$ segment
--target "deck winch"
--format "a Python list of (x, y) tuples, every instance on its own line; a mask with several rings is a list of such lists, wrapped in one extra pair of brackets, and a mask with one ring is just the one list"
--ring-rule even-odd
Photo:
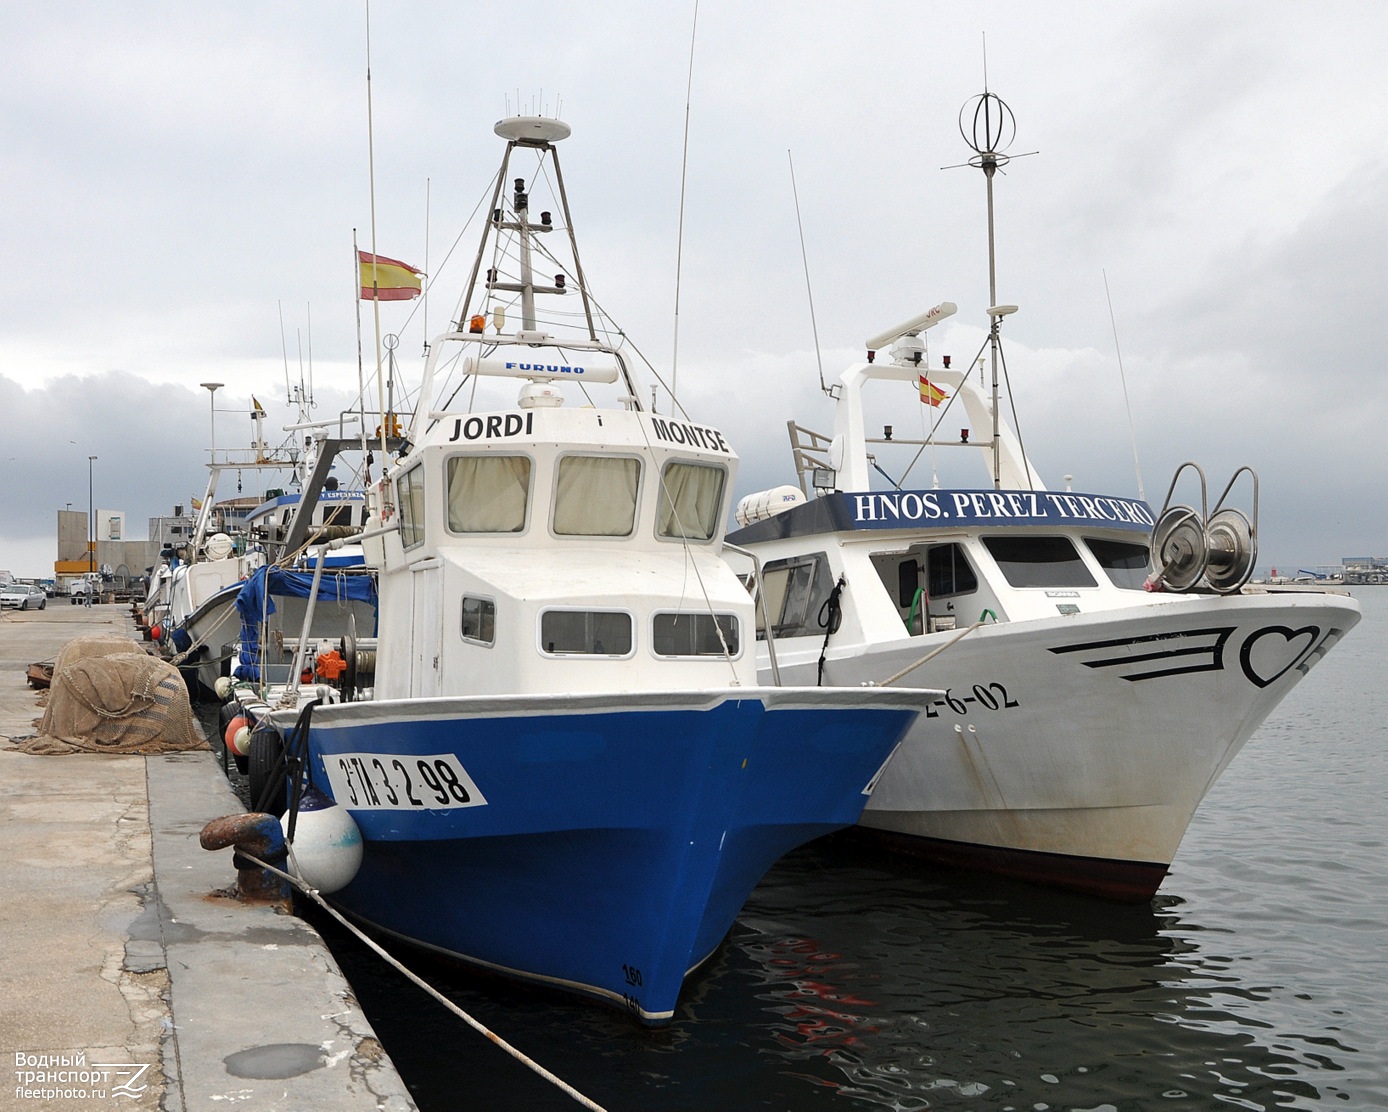
[[(1151, 536), (1150, 549), (1156, 572), (1148, 581), (1148, 588), (1184, 592), (1195, 588), (1202, 579), (1210, 590), (1228, 595), (1239, 591), (1252, 575), (1257, 553), (1258, 475), (1248, 466), (1237, 469), (1210, 514), (1207, 510), (1207, 484), (1203, 469), (1189, 460), (1178, 467)], [(1200, 509), (1171, 502), (1176, 485), (1184, 469), (1193, 468), (1200, 481)], [(1237, 480), (1246, 471), (1254, 484), (1252, 517), (1223, 504)]]

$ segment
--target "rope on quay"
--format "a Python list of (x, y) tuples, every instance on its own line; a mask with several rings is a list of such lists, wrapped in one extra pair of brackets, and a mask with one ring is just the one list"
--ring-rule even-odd
[[(393, 967), (479, 1033), (580, 1104), (594, 1112), (608, 1112), (605, 1108), (590, 1099), (506, 1041), (407, 968), (328, 903), (317, 890), (310, 886), (300, 877), (282, 871), (238, 847), (239, 855), (289, 882), (320, 906)], [(294, 859), (292, 844), (288, 844), (290, 859), (297, 870), (297, 863)]]

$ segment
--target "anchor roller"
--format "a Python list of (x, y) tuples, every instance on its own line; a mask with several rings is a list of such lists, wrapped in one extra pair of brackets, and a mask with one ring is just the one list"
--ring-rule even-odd
[[(1207, 489), (1205, 473), (1197, 464), (1188, 461), (1178, 467), (1150, 540), (1151, 561), (1158, 570), (1148, 581), (1148, 588), (1184, 592), (1193, 589), (1203, 580), (1207, 588), (1217, 593), (1231, 594), (1239, 591), (1252, 575), (1257, 553), (1257, 528), (1258, 476), (1249, 466), (1238, 468), (1211, 513), (1207, 512)], [(1183, 470), (1193, 468), (1200, 481), (1200, 510), (1186, 505), (1171, 505), (1171, 498)], [(1253, 485), (1253, 510), (1251, 518), (1238, 509), (1222, 505), (1239, 477), (1247, 471)]]

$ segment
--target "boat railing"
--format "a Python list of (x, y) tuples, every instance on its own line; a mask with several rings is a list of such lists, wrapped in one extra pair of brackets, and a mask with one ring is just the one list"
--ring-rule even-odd
[[(305, 611), (303, 626), (288, 685), (280, 700), (280, 706), (292, 706), (297, 704), (301, 679), (307, 650), (311, 642), (310, 633), (327, 555), (330, 550), (340, 549), (347, 543), (346, 539), (335, 539), (324, 544), (317, 550), (313, 578)], [(360, 541), (373, 539), (398, 530), (398, 521), (354, 535), (352, 541)]]
[[(802, 493), (808, 498), (813, 497), (820, 484), (815, 483), (815, 472), (832, 474), (835, 470), (831, 463), (830, 452), (832, 438), (799, 425), (793, 419), (787, 423), (797, 479)], [(832, 479), (828, 485), (833, 486)]]
[(732, 551), (749, 559), (753, 566), (753, 608), (760, 607), (764, 629), (770, 667), (774, 686), (782, 686), (779, 670), (773, 631), (773, 626), (762, 585), (762, 563), (758, 555), (753, 551), (725, 541), (724, 548)]

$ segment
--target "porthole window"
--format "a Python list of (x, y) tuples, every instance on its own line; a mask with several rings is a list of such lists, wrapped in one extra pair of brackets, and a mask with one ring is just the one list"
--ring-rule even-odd
[(755, 601), (757, 638), (765, 639), (765, 615), (770, 614), (775, 638), (813, 635), (822, 637), (825, 629), (817, 624), (824, 603), (832, 593), (834, 582), (827, 566), (827, 558), (823, 552), (804, 556), (768, 562), (763, 569), (762, 578), (764, 597)]
[(495, 604), (493, 600), (466, 596), (462, 599), (461, 616), (461, 634), (464, 640), (491, 646), (495, 641)]
[(1027, 534), (1027, 535), (983, 537), (983, 542), (1010, 585), (1017, 588), (1089, 588), (1098, 586), (1068, 537), (1060, 536)]
[(397, 502), (400, 520), (399, 532), (403, 548), (409, 549), (423, 543), (425, 507), (423, 468), (417, 465), (401, 475), (397, 482)]
[(1150, 553), (1148, 545), (1088, 537), (1084, 541), (1113, 584), (1123, 589), (1143, 590), (1152, 571)]
[(570, 654), (620, 657), (630, 655), (633, 643), (632, 619), (630, 614), (620, 611), (546, 610), (540, 617), (541, 649), (548, 654)]
[(729, 656), (736, 657), (739, 652), (739, 624), (735, 615), (726, 613), (715, 615), (707, 613), (657, 613), (653, 619), (652, 648), (657, 656), (679, 657), (698, 656), (721, 656), (726, 651)]

